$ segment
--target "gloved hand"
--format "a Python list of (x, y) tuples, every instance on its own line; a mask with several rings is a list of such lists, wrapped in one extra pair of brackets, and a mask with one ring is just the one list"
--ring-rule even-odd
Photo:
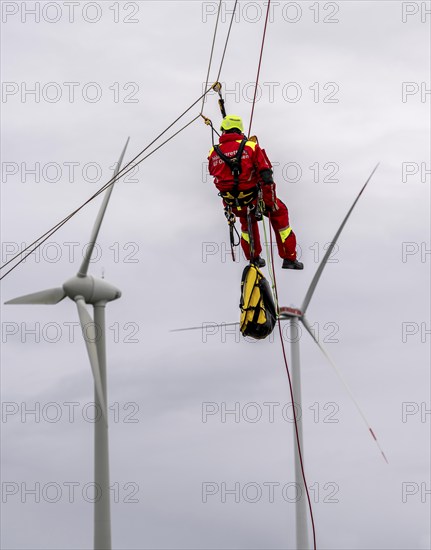
[(262, 191), (262, 197), (265, 204), (268, 209), (272, 211), (278, 210), (276, 194), (275, 185), (272, 174), (272, 170), (266, 169), (260, 172), (262, 183), (261, 187)]

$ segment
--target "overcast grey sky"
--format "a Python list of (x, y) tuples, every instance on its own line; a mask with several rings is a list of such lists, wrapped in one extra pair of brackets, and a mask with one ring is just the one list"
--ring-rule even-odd
[[(307, 477), (313, 499), (318, 545), (321, 549), (425, 549), (430, 546), (429, 414), (429, 295), (430, 249), (429, 226), (430, 2), (277, 2), (272, 4), (253, 128), (274, 164), (279, 197), (287, 203), (305, 267), (303, 272), (282, 271), (276, 260), (281, 305), (300, 305), (321, 258), (354, 198), (377, 162), (381, 165), (354, 212), (319, 283), (307, 314), (310, 321), (363, 407), (390, 461), (386, 466), (347, 395), (309, 335), (301, 334), (304, 441)], [(113, 546), (119, 549), (294, 549), (293, 442), (289, 391), (278, 334), (263, 342), (247, 342), (234, 330), (169, 333), (169, 328), (238, 320), (239, 280), (246, 261), (231, 262), (227, 228), (217, 193), (204, 167), (211, 141), (209, 129), (199, 120), (115, 187), (90, 272), (122, 288), (122, 298), (107, 307)], [(203, 92), (218, 1), (105, 2), (2, 2), (2, 263), (82, 203), (108, 180), (127, 136), (132, 136), (125, 160), (132, 158)], [(56, 306), (2, 306), (2, 529), (1, 542), (4, 549), (72, 549), (92, 547), (92, 504), (86, 491), (93, 478), (92, 378), (73, 303), (66, 299)], [(100, 201), (95, 200), (2, 282), (2, 300), (60, 285), (77, 271)], [(241, 1), (221, 77), (228, 111), (249, 118), (265, 11), (264, 3)], [(233, 2), (224, 2), (211, 80), (215, 79)], [(210, 95), (203, 111), (218, 125), (220, 118), (215, 95)], [(184, 119), (185, 124), (200, 112), (198, 105)]]

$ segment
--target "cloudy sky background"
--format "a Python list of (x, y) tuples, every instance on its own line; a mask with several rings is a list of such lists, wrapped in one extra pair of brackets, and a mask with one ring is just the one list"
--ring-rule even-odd
[[(300, 306), (320, 260), (354, 198), (377, 162), (381, 164), (339, 240), (339, 248), (326, 268), (307, 314), (368, 416), (391, 463), (386, 466), (342, 386), (307, 333), (301, 336), (303, 415), (307, 479), (312, 492), (319, 549), (425, 549), (430, 545), (429, 408), (429, 193), (429, 147), (429, 14), (429, 2), (341, 2), (327, 2), (275, 3), (269, 25), (253, 128), (274, 164), (279, 197), (287, 203), (306, 269), (302, 272), (277, 271), (281, 304)], [(228, 232), (218, 197), (204, 167), (211, 132), (200, 120), (140, 166), (138, 173), (116, 185), (100, 236), (98, 254), (89, 271), (123, 289), (123, 297), (107, 307), (110, 419), (111, 481), (118, 490), (112, 505), (113, 546), (121, 549), (240, 548), (294, 548), (294, 505), (283, 498), (282, 487), (294, 481), (292, 424), (280, 413), (290, 399), (279, 338), (251, 344), (234, 333), (168, 333), (171, 328), (237, 320), (240, 277), (245, 261), (231, 262), (228, 247)], [(80, 3), (72, 16), (66, 3), (2, 2), (2, 264), (19, 245), (33, 241), (107, 182), (127, 136), (132, 136), (126, 158), (130, 160), (202, 93), (215, 21), (216, 2), (112, 2)], [(2, 306), (2, 547), (9, 549), (91, 548), (92, 544), (92, 506), (81, 493), (93, 477), (93, 424), (83, 418), (92, 399), (92, 377), (79, 329), (74, 305), (68, 299), (55, 306)], [(54, 236), (37, 257), (30, 258), (2, 281), (2, 302), (23, 294), (58, 286), (77, 271), (100, 201), (96, 199)], [(263, 2), (241, 2), (222, 73), (228, 110), (249, 119), (264, 17)], [(224, 3), (211, 81), (215, 79), (233, 2)], [(215, 95), (209, 96), (204, 112), (218, 125), (220, 118)], [(229, 493), (223, 503), (221, 487), (233, 488), (240, 483), (239, 503)], [(210, 482), (220, 491), (203, 502), (202, 486)], [(40, 483), (40, 503), (24, 491)], [(220, 411), (202, 422), (206, 402)], [(58, 503), (42, 489), (61, 486)], [(239, 417), (221, 415), (222, 408), (234, 409), (238, 402)], [(68, 502), (67, 482), (77, 486), (73, 502)], [(40, 22), (24, 11), (23, 5), (40, 11)], [(184, 119), (185, 124), (200, 112), (199, 104)], [(77, 82), (72, 99), (64, 82)], [(256, 487), (263, 491), (259, 502), (251, 503)], [(413, 171), (419, 170), (403, 179), (403, 162)], [(25, 411), (40, 408), (39, 422)], [(267, 483), (278, 484), (271, 502)], [(273, 422), (266, 403), (276, 403)], [(25, 94), (40, 83), (40, 95)], [(67, 402), (76, 402), (71, 422)], [(251, 422), (256, 410), (263, 414), (258, 422)], [(407, 81), (412, 95), (401, 95)], [(37, 176), (24, 172), (36, 166)], [(251, 482), (250, 494), (241, 491)]]

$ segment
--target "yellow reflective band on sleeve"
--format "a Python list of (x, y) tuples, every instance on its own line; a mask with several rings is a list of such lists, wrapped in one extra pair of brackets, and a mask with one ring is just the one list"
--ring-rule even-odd
[(208, 159), (210, 157), (214, 150), (214, 147), (212, 147), (209, 152), (208, 155)]
[(250, 238), (248, 233), (246, 232), (242, 232), (241, 235), (244, 240), (248, 243), (250, 243)]
[(284, 243), (290, 234), (292, 230), (291, 227), (288, 227), (284, 229), (279, 231), (280, 236), (283, 243)]

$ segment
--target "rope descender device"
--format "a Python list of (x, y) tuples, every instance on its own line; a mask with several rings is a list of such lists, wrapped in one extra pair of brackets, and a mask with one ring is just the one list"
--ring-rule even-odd
[(219, 94), (219, 98), (218, 102), (221, 113), (224, 119), (226, 116), (226, 112), (224, 102), (224, 100), (221, 94), (222, 84), (218, 81), (213, 84), (212, 89)]

